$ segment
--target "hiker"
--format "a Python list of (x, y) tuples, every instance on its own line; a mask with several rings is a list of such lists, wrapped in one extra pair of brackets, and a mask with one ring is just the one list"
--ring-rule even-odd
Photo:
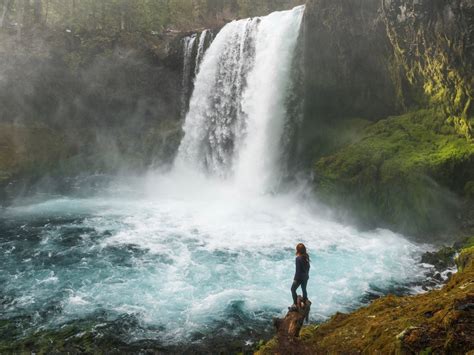
[(300, 285), (303, 293), (303, 300), (306, 301), (307, 299), (307, 292), (306, 288), (309, 277), (310, 261), (309, 256), (303, 243), (299, 243), (296, 247), (296, 260), (295, 258), (296, 269), (293, 282), (291, 287), (291, 291), (293, 300), (293, 304), (290, 308), (290, 310), (297, 310), (297, 295), (296, 290)]

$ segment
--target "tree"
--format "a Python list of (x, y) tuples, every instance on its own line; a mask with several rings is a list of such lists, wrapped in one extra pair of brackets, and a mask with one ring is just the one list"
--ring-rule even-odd
[(21, 41), (22, 34), (22, 30), (24, 23), (24, 14), (27, 0), (17, 0), (16, 4), (17, 22), (17, 39)]
[(37, 25), (41, 24), (42, 20), (42, 0), (34, 0), (34, 23)]
[(4, 0), (3, 3), (2, 11), (0, 17), (0, 28), (3, 28), (8, 17), (9, 12), (12, 4), (13, 4), (13, 0)]

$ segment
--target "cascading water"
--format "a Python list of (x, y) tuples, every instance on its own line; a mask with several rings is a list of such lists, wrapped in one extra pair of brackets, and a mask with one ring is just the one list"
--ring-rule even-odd
[(196, 34), (183, 38), (183, 65), (182, 82), (181, 105), (181, 115), (183, 118), (186, 114), (188, 97), (191, 84), (192, 76), (192, 64), (194, 44), (196, 39)]
[(184, 128), (185, 134), (178, 153), (177, 164), (184, 165), (192, 165), (196, 168), (207, 170), (213, 174), (223, 177), (232, 177), (241, 188), (259, 192), (266, 192), (275, 188), (279, 180), (278, 159), (281, 153), (281, 144), (286, 115), (285, 103), (287, 98), (290, 81), (291, 67), (304, 8), (302, 6), (286, 12), (277, 12), (262, 18), (254, 18), (231, 22), (219, 32), (211, 46), (207, 51), (196, 79)]
[[(173, 171), (117, 181), (108, 188), (85, 197), (52, 197), (46, 201), (6, 209), (0, 216), (0, 284), (0, 306), (2, 319), (10, 320), (15, 328), (8, 333), (21, 337), (43, 329), (61, 329), (67, 322), (76, 324), (70, 336), (78, 339), (88, 332), (99, 340), (110, 335), (128, 343), (142, 340), (157, 341), (161, 347), (185, 343), (206, 344), (215, 352), (214, 341), (222, 338), (224, 348), (234, 339), (258, 341), (265, 332), (272, 332), (271, 317), (282, 315), (292, 300), (289, 292), (294, 270), (294, 244), (302, 241), (308, 246), (312, 261), (308, 293), (313, 302), (311, 320), (320, 320), (360, 305), (365, 296), (408, 289), (407, 284), (424, 276), (416, 260), (424, 249), (385, 229), (363, 232), (324, 218), (323, 209), (305, 196), (302, 188), (276, 194), (264, 194), (278, 187), (280, 146), (287, 118), (284, 102), (288, 94), (292, 58), (298, 37), (303, 7), (263, 17), (231, 22), (221, 30), (205, 53), (199, 68), (184, 128), (185, 133)], [(197, 36), (184, 39), (184, 80), (191, 80), (193, 57)]]
[(210, 30), (206, 29), (200, 33), (199, 38), (195, 63), (195, 76), (196, 76), (199, 70), (200, 65), (204, 56), (207, 44), (212, 41), (213, 34)]

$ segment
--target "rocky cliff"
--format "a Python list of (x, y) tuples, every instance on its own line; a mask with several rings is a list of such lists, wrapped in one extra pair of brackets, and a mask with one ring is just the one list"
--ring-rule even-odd
[(180, 101), (182, 66), (181, 33), (167, 33), (151, 35), (120, 33), (111, 34), (99, 32), (59, 32), (46, 30), (20, 42), (6, 31), (1, 32), (0, 61), (0, 122), (3, 126), (0, 144), (0, 187), (3, 197), (13, 197), (40, 179), (51, 177), (63, 180), (67, 177), (97, 173), (117, 172), (122, 169), (141, 169), (154, 163), (170, 163), (177, 148), (181, 134)]
[(466, 221), (463, 214), (470, 205), (471, 190), (474, 183), (474, 150), (472, 138), (473, 54), (473, 24), (474, 8), (471, 1), (377, 1), (343, 1), (309, 0), (305, 14), (305, 95), (306, 103), (300, 156), (313, 162), (316, 185), (321, 197), (341, 211), (345, 209), (351, 216), (369, 226), (384, 226), (416, 235), (441, 234), (451, 228), (455, 228)]

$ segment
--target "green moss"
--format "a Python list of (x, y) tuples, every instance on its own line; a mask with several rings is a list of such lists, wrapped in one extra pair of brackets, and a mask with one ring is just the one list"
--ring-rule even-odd
[(306, 145), (303, 150), (305, 155), (298, 158), (309, 162), (329, 154), (333, 153), (345, 145), (356, 142), (362, 138), (364, 130), (371, 122), (367, 120), (358, 118), (343, 118), (329, 122), (319, 122), (308, 120), (302, 130), (299, 141)]
[[(472, 131), (473, 127), (469, 113), (471, 107), (472, 87), (472, 66), (464, 61), (464, 55), (463, 40), (451, 40), (448, 35), (438, 35), (427, 31), (423, 28), (411, 34), (416, 38), (412, 41), (420, 44), (416, 51), (408, 48), (409, 42), (405, 40), (407, 35), (403, 26), (399, 27), (397, 23), (390, 23), (387, 28), (387, 34), (393, 46), (395, 64), (393, 69), (395, 81), (400, 84), (402, 80), (406, 80), (409, 85), (408, 90), (402, 90), (401, 101), (409, 101), (419, 107), (430, 107), (437, 106), (447, 113), (448, 121), (457, 132), (468, 139), (472, 139)], [(402, 69), (401, 74), (398, 68)]]
[(397, 227), (407, 232), (414, 233), (442, 228), (447, 222), (451, 214), (455, 213), (454, 198), (448, 190), (463, 194), (466, 182), (474, 179), (474, 145), (457, 135), (453, 128), (445, 124), (446, 116), (438, 110), (421, 110), (383, 120), (366, 128), (362, 139), (317, 162), (315, 169), (317, 185), (320, 193), (325, 200), (335, 205), (343, 205), (351, 209), (362, 220), (370, 224), (385, 224), (391, 227)]
[(467, 238), (461, 242), (459, 247), (459, 252), (455, 260), (457, 266), (459, 271), (461, 272), (467, 267), (474, 261), (474, 236)]
[(462, 249), (474, 247), (474, 236), (468, 238), (466, 238), (463, 242)]
[(464, 194), (468, 197), (470, 198), (474, 198), (474, 181), (469, 181), (465, 184), (464, 189)]
[(276, 338), (273, 338), (267, 342), (259, 347), (255, 353), (257, 355), (273, 354), (274, 353), (274, 349), (278, 346), (278, 342)]
[(102, 332), (100, 327), (97, 326), (97, 322), (80, 320), (67, 324), (65, 324), (58, 329), (40, 329), (31, 333), (26, 334), (21, 331), (21, 321), (17, 322), (9, 320), (0, 320), (0, 330), (4, 335), (0, 341), (0, 353), (34, 353), (38, 354), (65, 353), (71, 353), (75, 354), (79, 353), (100, 354), (123, 353), (139, 353), (140, 351), (149, 347), (153, 350), (159, 350), (159, 343), (147, 344), (136, 343), (128, 344), (122, 340), (120, 330), (116, 335), (112, 335)]
[(449, 267), (454, 266), (454, 257), (456, 254), (456, 249), (453, 247), (443, 247), (437, 251), (433, 252), (426, 252), (422, 257), (421, 262), (430, 264), (435, 266), (435, 268), (441, 271)]

